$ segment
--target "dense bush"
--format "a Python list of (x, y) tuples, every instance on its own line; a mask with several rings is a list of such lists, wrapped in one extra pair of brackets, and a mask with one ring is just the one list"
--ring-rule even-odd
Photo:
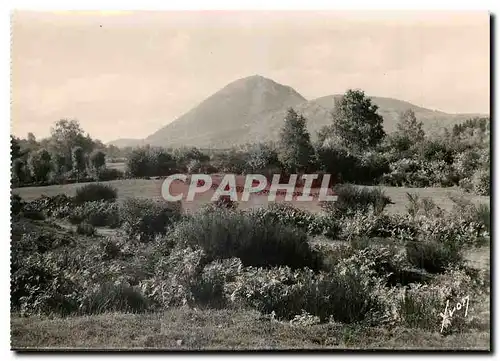
[(86, 222), (91, 225), (97, 227), (107, 226), (112, 228), (116, 228), (121, 224), (119, 212), (119, 206), (116, 202), (97, 201), (92, 202), (87, 202), (83, 204), (74, 206), (67, 209), (61, 209), (59, 214), (68, 218), (69, 221), (74, 224), (78, 224), (82, 222)]
[(135, 177), (167, 176), (177, 172), (177, 166), (174, 157), (166, 149), (159, 147), (144, 147), (135, 149), (127, 156), (126, 165), (127, 172), (130, 176)]
[(472, 180), (472, 188), (475, 194), (481, 195), (484, 196), (489, 196), (490, 194), (490, 188), (491, 184), (490, 177), (490, 171), (489, 169), (485, 170), (484, 169), (480, 169), (474, 173)]
[(401, 290), (402, 295), (398, 297), (397, 310), (399, 320), (402, 325), (413, 328), (419, 328), (431, 331), (442, 332), (444, 335), (454, 331), (463, 331), (464, 325), (472, 322), (473, 318), (451, 317), (450, 315), (443, 312), (448, 300), (450, 305), (465, 301), (464, 297), (469, 296), (470, 300), (479, 296), (482, 286), (478, 286), (477, 280), (471, 278), (464, 269), (460, 269), (454, 268), (441, 275), (438, 275), (429, 285), (413, 284)]
[(25, 203), (23, 207), (25, 211), (35, 212), (39, 212), (43, 213), (48, 216), (57, 215), (61, 210), (66, 209), (71, 209), (74, 205), (73, 199), (70, 197), (63, 194), (61, 195), (53, 196), (51, 197), (43, 196), (35, 200)]
[(107, 201), (114, 201), (117, 197), (117, 190), (111, 186), (103, 184), (95, 183), (91, 183), (93, 184), (88, 184), (81, 187), (76, 190), (76, 194), (74, 199), (77, 204), (81, 204), (85, 202), (100, 201), (100, 200)]
[(96, 174), (97, 181), (110, 181), (124, 178), (124, 172), (121, 171), (117, 169), (111, 168), (102, 168), (97, 171)]
[(79, 312), (85, 314), (96, 314), (110, 312), (131, 312), (136, 313), (146, 311), (149, 306), (149, 302), (145, 296), (138, 287), (131, 286), (123, 280), (118, 282), (107, 282), (93, 285), (86, 289), (84, 294), (79, 303)]
[(177, 203), (157, 201), (148, 199), (140, 199), (127, 199), (120, 205), (119, 210), (120, 218), (127, 236), (131, 238), (136, 238), (141, 241), (146, 242), (153, 240), (156, 235), (165, 234), (172, 225), (181, 218), (181, 203)]
[(378, 237), (395, 237), (399, 239), (412, 239), (419, 231), (419, 225), (406, 216), (397, 215), (377, 214), (374, 211), (364, 212), (359, 211), (354, 214), (341, 220), (341, 228), (340, 239), (348, 241), (353, 241), (363, 237), (371, 238)]
[(431, 273), (442, 273), (449, 267), (459, 264), (462, 260), (462, 254), (459, 245), (447, 243), (447, 244), (432, 240), (431, 241), (423, 240), (416, 240), (418, 241), (407, 242), (406, 246), (407, 258), (410, 263), (416, 267), (424, 269)]
[(334, 238), (339, 234), (340, 228), (339, 222), (336, 218), (329, 215), (317, 214), (294, 207), (286, 203), (271, 203), (267, 208), (257, 208), (250, 210), (251, 214), (258, 219), (269, 221), (269, 222), (280, 223), (301, 229), (310, 235), (325, 235), (329, 237)]
[(84, 222), (77, 224), (76, 230), (77, 234), (88, 236), (94, 236), (96, 232), (96, 231), (93, 225), (90, 224), (85, 222)]
[(389, 197), (386, 196), (381, 189), (377, 188), (373, 189), (346, 184), (340, 184), (334, 187), (334, 194), (338, 196), (337, 201), (333, 202), (324, 202), (322, 205), (324, 210), (334, 215), (345, 215), (357, 213), (357, 211), (366, 212), (370, 209), (372, 209), (377, 213), (381, 213), (387, 204), (392, 203)]
[(236, 257), (241, 259), (244, 265), (268, 267), (280, 265), (287, 265), (293, 268), (308, 267), (317, 268), (318, 259), (309, 246), (306, 233), (294, 227), (271, 221), (266, 218), (261, 218), (254, 214), (237, 211), (231, 211), (223, 209), (215, 209), (211, 211), (202, 211), (179, 223), (169, 235), (171, 239), (192, 247), (201, 247), (210, 260)]
[(78, 287), (72, 278), (68, 269), (64, 268), (65, 262), (60, 257), (56, 257), (51, 253), (43, 254), (36, 252), (30, 254), (26, 253), (18, 253), (13, 255), (13, 259), (11, 267), (11, 309), (22, 314), (26, 314), (49, 313), (54, 312), (62, 314), (68, 314), (74, 312), (78, 309), (77, 292)]
[(12, 194), (10, 196), (10, 201), (11, 217), (12, 217), (19, 214), (23, 208), (24, 204), (23, 200), (22, 199), (19, 195), (10, 193)]
[(340, 267), (334, 272), (316, 274), (308, 269), (294, 271), (288, 267), (282, 267), (269, 269), (257, 268), (247, 268), (236, 277), (235, 281), (227, 285), (227, 292), (233, 302), (252, 307), (266, 314), (274, 313), (278, 319), (291, 319), (305, 311), (310, 314), (319, 317), (322, 322), (330, 320), (347, 323), (358, 322), (364, 320), (378, 311), (378, 305), (373, 296), (374, 283), (369, 276), (359, 271)]

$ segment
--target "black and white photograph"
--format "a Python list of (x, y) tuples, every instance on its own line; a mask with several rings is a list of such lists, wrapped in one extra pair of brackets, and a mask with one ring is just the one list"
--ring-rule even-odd
[(12, 9), (10, 21), (10, 346), (12, 351), (404, 351), (492, 351), (491, 313), (492, 218), (491, 39), (494, 16), (487, 11), (359, 10), (44, 10)]

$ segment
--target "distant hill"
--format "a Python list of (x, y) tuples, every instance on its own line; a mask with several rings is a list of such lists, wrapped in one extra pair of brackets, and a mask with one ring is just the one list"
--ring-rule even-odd
[(146, 138), (145, 141), (153, 145), (163, 145), (176, 146), (183, 145), (210, 146), (215, 145), (219, 146), (243, 143), (246, 141), (248, 132), (255, 127), (259, 120), (274, 112), (306, 102), (305, 98), (292, 88), (282, 85), (258, 75), (255, 75), (232, 82), (177, 119)]
[(119, 148), (132, 147), (140, 146), (141, 145), (145, 144), (144, 139), (121, 138), (120, 138), (109, 142), (106, 144), (111, 145), (113, 145)]
[[(318, 130), (325, 125), (331, 124), (331, 112), (334, 108), (335, 102), (342, 95), (330, 95), (308, 101), (294, 89), (258, 75), (237, 80), (229, 84), (186, 113), (157, 131), (142, 141), (135, 139), (121, 139), (110, 143), (120, 146), (147, 144), (162, 146), (196, 146), (202, 148), (226, 148), (233, 145), (278, 139), (279, 133), (287, 108), (292, 107), (307, 119), (308, 128), (314, 140)], [(475, 116), (485, 116), (480, 114), (450, 114), (417, 106), (405, 101), (389, 98), (371, 96), (371, 100), (379, 107), (379, 112), (384, 118), (384, 127), (388, 133), (395, 129), (399, 113), (412, 108), (418, 120), (423, 122), (425, 132), (435, 132), (441, 128), (458, 123)]]

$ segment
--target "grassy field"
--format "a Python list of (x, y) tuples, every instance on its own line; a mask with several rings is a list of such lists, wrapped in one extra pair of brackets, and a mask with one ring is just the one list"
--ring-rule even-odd
[[(416, 188), (394, 187), (381, 187), (395, 204), (389, 205), (386, 208), (389, 213), (397, 213), (404, 212), (405, 208), (408, 203), (407, 193), (415, 193), (422, 197), (429, 197), (440, 207), (446, 210), (452, 209), (454, 203), (449, 196), (462, 196), (475, 202), (489, 204), (490, 198), (486, 196), (480, 196), (464, 193), (460, 188)], [(116, 180), (102, 183), (111, 185), (118, 190), (118, 197), (122, 199), (130, 197), (161, 199), (161, 187), (163, 180), (125, 179), (127, 180)], [(52, 196), (59, 194), (75, 195), (76, 189), (83, 185), (81, 184), (68, 184), (66, 185), (56, 185), (41, 187), (26, 187), (14, 189), (13, 193), (19, 194), (24, 200), (33, 200), (43, 195)], [(266, 204), (266, 197), (263, 196), (259, 199), (245, 204), (241, 203), (239, 206), (243, 208), (253, 206), (260, 206)], [(314, 211), (319, 211), (320, 207), (316, 203), (302, 202), (296, 202), (296, 206), (307, 208)], [(199, 202), (182, 203), (185, 209), (196, 209), (200, 204), (209, 201), (201, 199)]]
[(25, 319), (16, 318), (12, 320), (12, 344), (16, 349), (37, 348), (63, 349), (69, 345), (78, 349), (107, 349), (118, 350), (122, 349), (189, 350), (203, 349), (230, 350), (317, 349), (397, 349), (490, 350), (490, 337), (489, 330), (477, 330), (472, 332), (443, 336), (437, 332), (430, 332), (417, 329), (351, 326), (336, 324), (325, 324), (309, 326), (294, 326), (288, 323), (268, 320), (253, 311), (239, 310), (201, 310), (182, 308), (176, 308), (160, 314), (106, 314), (93, 316), (75, 317), (65, 319), (32, 317), (27, 323)]

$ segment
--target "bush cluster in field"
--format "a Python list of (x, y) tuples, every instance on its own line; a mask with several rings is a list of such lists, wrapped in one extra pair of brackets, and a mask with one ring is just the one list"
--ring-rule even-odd
[[(456, 208), (449, 212), (442, 211), (429, 200), (411, 196), (407, 214), (387, 215), (382, 208), (390, 201), (380, 190), (361, 191), (354, 186), (344, 185), (339, 193), (338, 207), (328, 206), (323, 213), (314, 214), (285, 205), (275, 205), (266, 209), (241, 210), (219, 205), (210, 205), (194, 214), (183, 215), (179, 207), (149, 200), (131, 199), (121, 203), (84, 197), (90, 201), (78, 205), (69, 197), (44, 198), (27, 204), (15, 197), (11, 208), (14, 218), (11, 275), (11, 309), (22, 314), (90, 314), (113, 311), (134, 312), (152, 311), (185, 304), (198, 307), (251, 307), (280, 320), (291, 320), (295, 323), (324, 322), (395, 324), (438, 330), (440, 326), (439, 315), (448, 298), (462, 296), (465, 290), (473, 296), (485, 291), (488, 286), (486, 276), (466, 266), (462, 257), (464, 250), (484, 243), (489, 237), (489, 209), (456, 198)], [(25, 207), (31, 207), (49, 217), (67, 217), (79, 225), (78, 234), (66, 235), (40, 227), (48, 222), (36, 223), (28, 231), (21, 225), (32, 221), (24, 217)], [(94, 211), (122, 229), (118, 236), (106, 237), (94, 235), (92, 216)], [(329, 238), (330, 242), (310, 243), (308, 237), (318, 235)], [(456, 324), (452, 329), (465, 326)]]

